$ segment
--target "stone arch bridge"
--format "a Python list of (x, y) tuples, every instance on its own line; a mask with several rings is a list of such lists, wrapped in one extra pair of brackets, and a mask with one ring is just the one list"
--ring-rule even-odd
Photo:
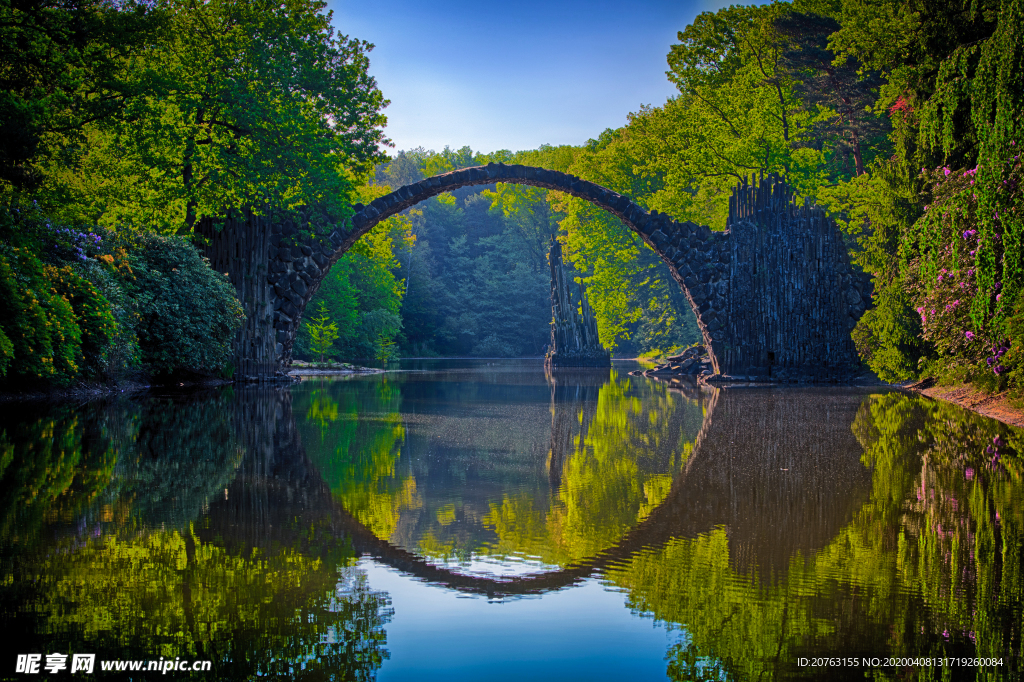
[(870, 296), (867, 278), (852, 270), (842, 236), (819, 207), (796, 203), (788, 186), (776, 176), (739, 184), (733, 191), (726, 232), (713, 232), (709, 227), (675, 220), (654, 210), (649, 213), (625, 196), (568, 174), (529, 166), (490, 164), (435, 176), (401, 188), (366, 205), (355, 204), (356, 215), (324, 236), (312, 236), (308, 225), (252, 215), (220, 221), (203, 220), (197, 230), (207, 241), (205, 251), (215, 269), (228, 274), (246, 311), (246, 321), (235, 341), (236, 378), (263, 379), (277, 375), (291, 362), (293, 346), (304, 310), (333, 263), (379, 222), (433, 196), (462, 187), (502, 182), (535, 186), (564, 192), (588, 201), (618, 217), (661, 257), (693, 308), (715, 373), (726, 379), (836, 381), (850, 375), (860, 365), (850, 334)]

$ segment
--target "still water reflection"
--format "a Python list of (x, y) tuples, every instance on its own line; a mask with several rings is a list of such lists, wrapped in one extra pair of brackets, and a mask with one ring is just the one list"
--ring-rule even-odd
[[(0, 623), (5, 636), (0, 676), (13, 678), (17, 653), (95, 653), (98, 659), (205, 659), (214, 668), (189, 679), (293, 678), (350, 680), (499, 679), (781, 679), (822, 677), (824, 671), (798, 665), (801, 657), (1001, 657), (1002, 666), (946, 671), (954, 679), (1014, 679), (1020, 674), (1023, 588), (1020, 431), (928, 399), (851, 389), (670, 387), (616, 370), (545, 373), (538, 363), (421, 363), (387, 375), (307, 381), (288, 389), (245, 388), (58, 406), (6, 405), (0, 420)], [(944, 678), (942, 668), (856, 668), (828, 671), (832, 678)]]

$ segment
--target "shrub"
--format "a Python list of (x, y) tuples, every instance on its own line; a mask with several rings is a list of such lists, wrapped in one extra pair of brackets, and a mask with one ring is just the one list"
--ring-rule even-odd
[(81, 332), (76, 322), (71, 304), (57, 293), (55, 288), (45, 275), (43, 263), (33, 254), (21, 248), (10, 248), (0, 255), (0, 328), (9, 344), (0, 343), (4, 358), (3, 375), (36, 381), (49, 380), (59, 384), (68, 384), (78, 373), (81, 360)]
[(86, 376), (96, 377), (103, 373), (106, 363), (106, 355), (111, 342), (117, 332), (117, 328), (110, 304), (92, 283), (80, 276), (68, 265), (60, 268), (45, 265), (44, 274), (53, 287), (55, 294), (70, 304), (81, 337), (80, 352), (82, 360), (81, 369)]
[(897, 279), (884, 286), (879, 286), (876, 279), (875, 307), (867, 310), (851, 333), (861, 359), (884, 381), (894, 382), (915, 378), (919, 359), (925, 355), (928, 346), (920, 339), (921, 327), (910, 305), (910, 299), (901, 280)]
[(225, 276), (212, 270), (196, 248), (181, 238), (169, 238), (152, 235), (142, 235), (137, 238), (136, 248), (130, 251), (133, 279), (125, 282), (126, 289), (134, 299), (138, 316), (136, 329), (143, 367), (158, 376), (185, 370), (212, 373), (218, 371), (228, 360), (234, 333), (245, 317), (232, 287)]

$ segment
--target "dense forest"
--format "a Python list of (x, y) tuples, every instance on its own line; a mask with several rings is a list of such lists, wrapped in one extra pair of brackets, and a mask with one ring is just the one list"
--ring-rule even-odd
[[(351, 205), (441, 172), (499, 160), (570, 172), (627, 195), (646, 208), (724, 230), (729, 188), (749, 173), (780, 173), (802, 195), (826, 206), (845, 234), (855, 265), (873, 276), (874, 300), (853, 334), (864, 363), (890, 382), (927, 375), (1000, 389), (1024, 384), (1020, 162), (1024, 59), (1024, 1), (800, 0), (702, 13), (667, 47), (667, 76), (679, 93), (660, 106), (640, 107), (622, 128), (598, 132), (584, 145), (476, 152), (467, 147), (385, 153), (385, 98), (367, 71), (371, 45), (335, 32), (324, 4), (310, 0), (124, 3), (1, 0), (0, 121), (0, 373), (9, 382), (117, 379), (133, 372), (170, 376), (184, 370), (228, 373), (227, 349), (241, 312), (224, 277), (205, 266), (192, 230), (198, 221), (244, 211), (316, 214), (325, 226), (351, 216)], [(602, 342), (617, 355), (662, 354), (698, 341), (695, 318), (653, 252), (614, 218), (572, 196), (502, 184), (441, 195), (381, 224), (335, 265), (311, 304), (296, 354), (344, 359), (445, 355), (536, 356), (544, 352), (550, 316), (546, 254), (552, 237), (559, 240), (597, 315)]]

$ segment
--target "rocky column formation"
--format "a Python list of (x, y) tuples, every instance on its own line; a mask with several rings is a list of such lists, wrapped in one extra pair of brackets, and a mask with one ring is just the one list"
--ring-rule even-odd
[(564, 269), (561, 253), (561, 244), (553, 239), (549, 257), (551, 273), (551, 296), (552, 306), (551, 343), (545, 359), (546, 367), (610, 367), (610, 353), (601, 346), (598, 334), (596, 319), (586, 297), (582, 283), (578, 285), (579, 296), (574, 300)]
[(696, 377), (704, 373), (710, 374), (710, 360), (702, 345), (697, 345), (687, 349), (681, 354), (668, 357), (665, 362), (647, 370), (636, 370), (629, 373), (634, 376), (661, 377), (687, 376)]
[(275, 342), (274, 316), (275, 296), (267, 280), (269, 259), (269, 239), (272, 229), (271, 222), (267, 218), (247, 212), (241, 216), (229, 218), (217, 224), (208, 219), (202, 220), (196, 228), (197, 235), (206, 240), (204, 253), (215, 271), (224, 273), (235, 287), (237, 296), (245, 312), (245, 321), (234, 337), (232, 362), (237, 379), (284, 379), (280, 362), (281, 348)]
[(755, 183), (745, 183), (735, 188), (730, 203), (726, 264), (730, 295), (717, 316), (721, 321), (723, 341), (714, 351), (726, 377), (754, 380), (832, 382), (846, 380), (860, 371), (859, 359), (850, 333), (863, 313), (871, 293), (868, 277), (852, 270), (843, 237), (823, 210), (806, 202), (798, 206), (789, 187), (780, 179), (771, 175)]

